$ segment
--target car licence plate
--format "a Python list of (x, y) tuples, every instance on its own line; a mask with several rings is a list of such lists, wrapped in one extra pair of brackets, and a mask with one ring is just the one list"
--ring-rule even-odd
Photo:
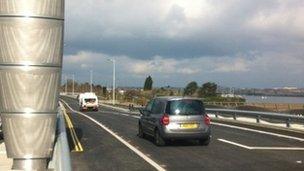
[(190, 124), (182, 124), (181, 123), (180, 128), (187, 129), (194, 129), (198, 127), (198, 124), (194, 124), (192, 123)]

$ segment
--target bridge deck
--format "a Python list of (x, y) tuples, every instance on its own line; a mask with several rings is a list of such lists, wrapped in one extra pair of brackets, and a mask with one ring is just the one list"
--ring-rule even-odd
[(76, 129), (76, 133), (84, 148), (83, 153), (72, 153), (72, 160), (73, 170), (155, 170), (148, 161), (136, 154), (118, 139), (122, 139), (129, 144), (141, 152), (161, 167), (167, 170), (200, 170), (204, 169), (211, 170), (245, 170), (279, 170), (304, 170), (303, 160), (304, 148), (302, 137), (298, 139), (292, 135), (282, 137), (267, 131), (251, 129), (218, 123), (213, 123), (213, 136), (211, 144), (208, 147), (200, 146), (195, 142), (189, 141), (179, 141), (173, 142), (165, 147), (157, 147), (152, 143), (153, 139), (149, 137), (146, 139), (141, 139), (137, 137), (137, 128), (138, 116), (130, 114), (102, 106), (99, 112), (81, 112), (77, 111), (78, 107), (75, 100), (68, 98), (63, 98), (73, 109), (68, 112)]

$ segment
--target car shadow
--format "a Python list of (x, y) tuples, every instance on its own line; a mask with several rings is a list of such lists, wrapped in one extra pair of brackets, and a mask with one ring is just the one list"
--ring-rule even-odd
[[(164, 147), (175, 147), (184, 146), (182, 147), (187, 146), (201, 146), (198, 141), (199, 140), (167, 140), (166, 142), (166, 146)], [(148, 141), (149, 141), (154, 144), (154, 138), (151, 136), (147, 135), (143, 138)]]

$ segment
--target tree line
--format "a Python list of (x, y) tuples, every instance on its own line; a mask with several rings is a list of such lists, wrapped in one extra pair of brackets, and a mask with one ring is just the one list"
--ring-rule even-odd
[[(75, 81), (74, 84), (74, 92), (90, 92), (90, 83), (87, 82), (83, 83), (79, 83)], [(93, 92), (98, 95), (105, 96), (108, 94), (107, 91), (107, 87), (98, 84), (96, 85), (93, 84), (92, 86)], [(73, 83), (72, 79), (68, 79), (66, 83), (61, 86), (61, 92), (65, 92), (65, 88), (67, 87), (67, 91), (70, 92), (72, 92), (73, 87)]]
[[(217, 89), (218, 87), (216, 83), (210, 82), (205, 83), (200, 86), (195, 81), (191, 81), (193, 82), (188, 83), (184, 89), (183, 95), (185, 96), (189, 96), (206, 97), (213, 97), (217, 96)], [(153, 80), (151, 76), (148, 76), (145, 80), (143, 88), (144, 91), (149, 91), (153, 89)]]
[(186, 87), (184, 89), (184, 95), (187, 96), (207, 97), (213, 97), (217, 96), (217, 89), (218, 87), (216, 83), (210, 82), (208, 82), (201, 85), (203, 86), (198, 86), (197, 82), (193, 81), (189, 83), (188, 83)]

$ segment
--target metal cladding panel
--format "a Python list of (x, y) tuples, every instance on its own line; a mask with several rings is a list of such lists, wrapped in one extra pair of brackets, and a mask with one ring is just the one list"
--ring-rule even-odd
[(60, 18), (64, 18), (64, 0), (0, 0), (0, 14), (7, 15), (14, 15), (35, 16), (40, 16), (49, 17)]
[[(36, 159), (44, 159), (40, 162), (45, 163), (46, 159), (51, 157), (55, 134), (56, 124), (56, 116), (58, 104), (59, 88), (61, 74), (62, 56), (63, 50), (64, 0), (0, 0), (0, 109), (3, 126), (3, 132), (8, 156), (17, 159), (37, 161)], [(33, 170), (34, 165), (24, 166), (29, 170)], [(23, 165), (14, 169), (23, 169)], [(18, 162), (13, 165), (18, 166)]]
[(0, 66), (0, 112), (4, 113), (17, 112), (31, 113), (32, 112), (57, 112), (58, 102), (58, 94), (59, 82), (61, 75), (61, 69), (53, 67), (32, 67), (28, 66), (18, 67), (10, 67)]
[(62, 62), (62, 48), (63, 26), (63, 21), (59, 20), (49, 20), (34, 18), (20, 18), (0, 17), (0, 63), (5, 64), (5, 63), (24, 64), (33, 65), (37, 64), (41, 65), (56, 65), (60, 66)]
[(3, 131), (5, 139), (5, 143), (8, 157), (19, 158), (47, 158), (51, 156), (52, 152), (53, 143), (55, 138), (56, 118), (57, 116), (53, 114), (47, 114), (39, 115), (31, 114), (27, 115), (19, 114), (8, 114), (2, 113), (1, 117), (3, 122)]

